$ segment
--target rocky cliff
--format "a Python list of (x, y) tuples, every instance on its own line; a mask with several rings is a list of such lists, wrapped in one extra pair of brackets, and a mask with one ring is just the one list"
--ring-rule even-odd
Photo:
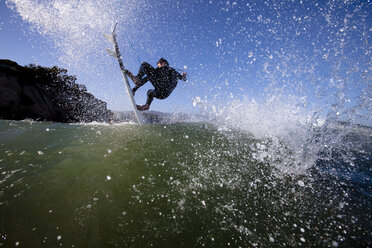
[(9, 119), (20, 120), (28, 118), (45, 121), (68, 122), (90, 122), (95, 121), (102, 122), (106, 122), (111, 120), (113, 113), (107, 109), (106, 103), (95, 98), (92, 94), (88, 93), (85, 86), (76, 83), (76, 77), (67, 74), (67, 70), (56, 67), (48, 68), (32, 65), (23, 67), (12, 61), (8, 60), (0, 60), (0, 118), (5, 119)]

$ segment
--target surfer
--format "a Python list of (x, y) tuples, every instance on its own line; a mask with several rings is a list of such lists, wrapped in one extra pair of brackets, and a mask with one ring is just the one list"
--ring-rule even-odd
[(134, 96), (134, 93), (149, 80), (154, 87), (154, 89), (150, 89), (147, 93), (147, 100), (145, 105), (137, 105), (138, 110), (143, 111), (149, 109), (154, 97), (160, 99), (166, 99), (172, 92), (177, 85), (178, 80), (187, 81), (187, 74), (184, 72), (181, 74), (174, 69), (175, 68), (170, 67), (168, 61), (162, 58), (157, 62), (157, 67), (156, 69), (146, 62), (143, 62), (140, 67), (138, 74), (135, 77), (129, 70), (125, 70), (126, 74), (130, 77), (136, 86), (132, 90)]

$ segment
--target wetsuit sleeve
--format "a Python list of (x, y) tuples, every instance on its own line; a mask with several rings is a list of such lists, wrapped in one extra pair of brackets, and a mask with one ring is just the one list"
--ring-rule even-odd
[(187, 80), (187, 76), (186, 75), (182, 76), (181, 74), (176, 71), (177, 75), (177, 77), (179, 80), (186, 81)]

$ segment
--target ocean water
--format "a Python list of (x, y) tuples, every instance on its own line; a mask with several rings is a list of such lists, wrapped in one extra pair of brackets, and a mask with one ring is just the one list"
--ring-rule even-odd
[[(179, 85), (169, 98), (159, 104), (155, 101), (152, 110), (167, 112), (186, 112), (192, 115), (165, 115), (154, 113), (154, 123), (139, 126), (119, 115), (117, 123), (66, 124), (45, 122), (0, 120), (0, 246), (8, 247), (372, 247), (372, 126), (371, 41), (371, 4), (367, 1), (198, 1), (159, 1), (153, 4), (147, 1), (11, 0), (6, 3), (25, 24), (23, 30), (37, 50), (40, 40), (32, 40), (35, 34), (51, 47), (47, 57), (54, 57), (58, 66), (66, 68), (78, 77), (97, 98), (107, 102), (110, 109), (122, 110), (131, 109), (122, 85), (122, 78), (115, 59), (111, 58), (105, 50), (112, 45), (103, 37), (119, 19), (119, 44), (128, 69), (138, 68), (139, 60), (156, 61), (163, 55), (176, 66), (187, 69), (190, 81)], [(136, 95), (137, 103), (143, 102), (147, 94), (145, 90)], [(179, 109), (188, 106), (190, 111)]]
[[(328, 149), (319, 150), (311, 166), (307, 164), (304, 171), (289, 172), (287, 163), (282, 171), (278, 160), (288, 161), (296, 151), (292, 149), (282, 140), (283, 146), (278, 146), (272, 139), (256, 138), (250, 132), (205, 121), (162, 123), (139, 126), (132, 123), (102, 124), (65, 124), (45, 122), (1, 120), (0, 126), (0, 244), (4, 247), (218, 247), (367, 247), (372, 245), (372, 181), (372, 141), (372, 128), (342, 124), (330, 130), (333, 134), (342, 133), (342, 143), (351, 145), (332, 149), (332, 155)], [(317, 137), (320, 143), (322, 133), (318, 133)], [(275, 154), (275, 161), (269, 158)]]

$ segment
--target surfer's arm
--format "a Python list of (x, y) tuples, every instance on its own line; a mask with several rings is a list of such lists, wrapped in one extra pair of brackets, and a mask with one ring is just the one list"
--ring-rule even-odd
[(177, 77), (179, 80), (186, 81), (187, 79), (187, 73), (186, 72), (182, 72), (182, 74), (181, 74), (177, 72), (178, 73)]

